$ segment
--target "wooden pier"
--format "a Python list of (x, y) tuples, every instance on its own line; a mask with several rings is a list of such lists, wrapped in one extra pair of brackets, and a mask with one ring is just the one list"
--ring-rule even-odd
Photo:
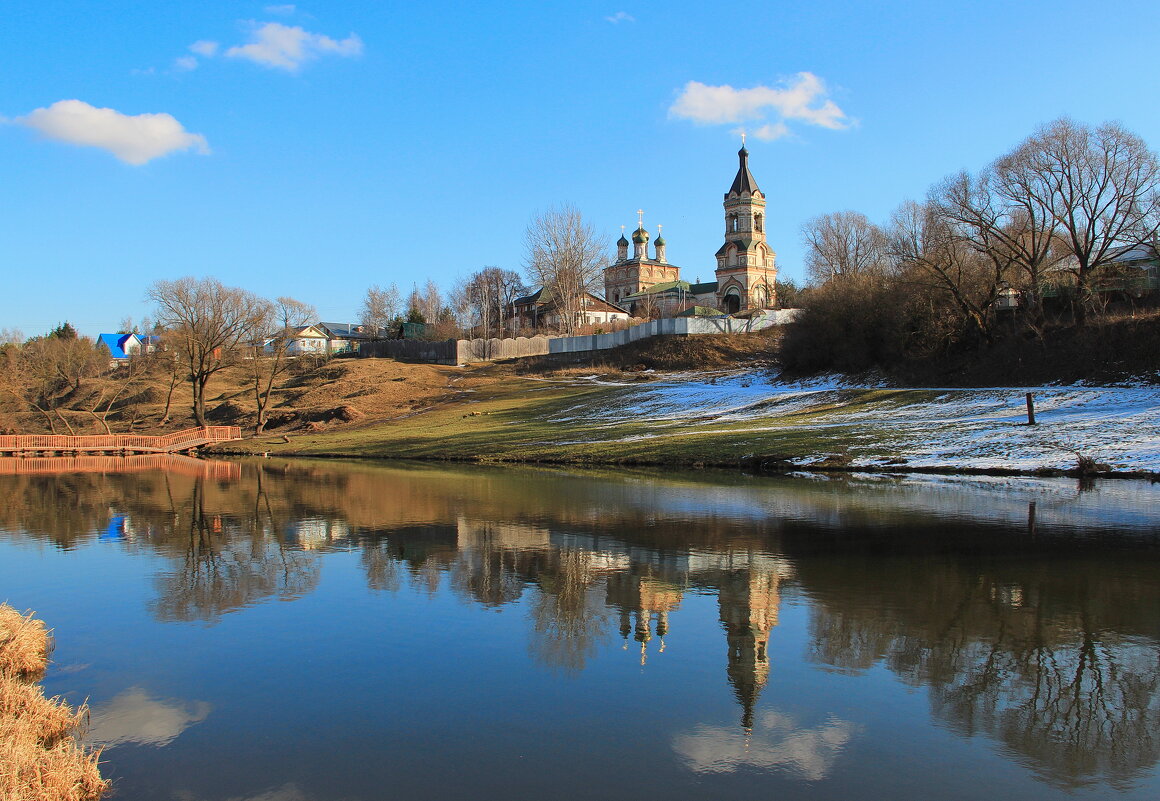
[(23, 457), (80, 454), (108, 454), (112, 455), (181, 453), (195, 450), (206, 445), (241, 438), (241, 428), (236, 426), (208, 426), (188, 429), (160, 436), (125, 434), (99, 435), (0, 435), (0, 454)]

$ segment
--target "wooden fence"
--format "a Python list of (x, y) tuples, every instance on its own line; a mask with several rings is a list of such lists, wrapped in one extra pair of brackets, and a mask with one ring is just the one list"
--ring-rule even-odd
[(97, 473), (101, 474), (143, 472), (159, 473), (164, 472), (217, 480), (237, 480), (241, 475), (240, 465), (230, 462), (207, 460), (172, 454), (138, 454), (125, 456), (63, 456), (41, 457), (26, 456), (20, 457), (0, 457), (0, 475), (26, 475), (72, 473)]
[(20, 454), (29, 453), (172, 453), (188, 451), (208, 444), (241, 438), (241, 428), (236, 426), (208, 426), (188, 429), (160, 436), (124, 434), (100, 435), (0, 435), (0, 453)]

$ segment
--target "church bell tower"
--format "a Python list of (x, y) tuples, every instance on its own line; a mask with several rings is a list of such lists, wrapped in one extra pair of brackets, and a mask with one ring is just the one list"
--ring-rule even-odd
[(719, 308), (729, 313), (751, 308), (769, 308), (776, 303), (775, 282), (776, 278), (775, 253), (769, 247), (766, 239), (765, 216), (766, 200), (748, 166), (748, 153), (743, 139), (742, 146), (738, 153), (739, 169), (729, 190), (724, 196), (725, 230), (725, 242), (716, 255), (717, 299)]

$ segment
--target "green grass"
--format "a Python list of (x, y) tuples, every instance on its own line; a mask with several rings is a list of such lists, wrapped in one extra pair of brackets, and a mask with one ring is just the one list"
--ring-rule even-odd
[(860, 462), (893, 457), (885, 430), (842, 419), (852, 412), (864, 413), (875, 408), (894, 409), (938, 395), (932, 391), (844, 390), (820, 394), (817, 405), (780, 411), (777, 403), (761, 405), (742, 420), (690, 419), (626, 419), (621, 412), (651, 385), (595, 386), (588, 384), (511, 381), (472, 393), (469, 397), (397, 420), (309, 434), (266, 436), (228, 446), (230, 451), (284, 455), (466, 460), (475, 461), (542, 461), (598, 464), (736, 464), (744, 458), (810, 460), (831, 454), (855, 456)]

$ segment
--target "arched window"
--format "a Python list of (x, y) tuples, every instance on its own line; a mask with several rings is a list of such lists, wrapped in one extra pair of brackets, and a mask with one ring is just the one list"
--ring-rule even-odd
[(754, 220), (755, 218), (755, 229), (758, 233), (763, 231), (763, 214), (756, 214)]
[(727, 219), (727, 232), (732, 233), (738, 231), (738, 215), (735, 213), (731, 213)]

